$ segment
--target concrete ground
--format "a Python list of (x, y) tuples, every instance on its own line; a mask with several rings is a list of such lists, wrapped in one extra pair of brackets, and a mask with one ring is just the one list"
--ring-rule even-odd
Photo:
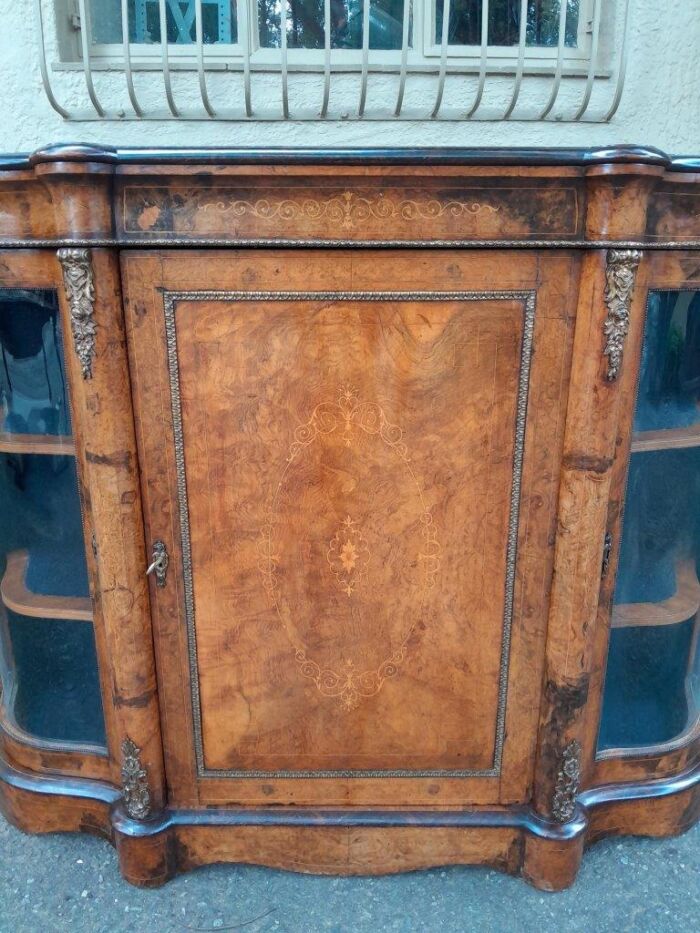
[(169, 933), (242, 930), (246, 933), (349, 933), (487, 931), (491, 933), (568, 933), (700, 931), (700, 826), (679, 839), (610, 839), (588, 851), (576, 885), (561, 894), (542, 894), (521, 881), (489, 870), (454, 868), (380, 878), (321, 878), (252, 867), (213, 866), (180, 877), (155, 892), (137, 889), (120, 880), (114, 851), (102, 840), (77, 835), (29, 837), (10, 827), (0, 818), (0, 933), (49, 933), (76, 930), (92, 933)]

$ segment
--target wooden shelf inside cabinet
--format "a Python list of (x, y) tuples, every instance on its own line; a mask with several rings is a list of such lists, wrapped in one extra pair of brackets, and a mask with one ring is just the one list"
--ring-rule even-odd
[(612, 613), (612, 627), (616, 628), (638, 626), (656, 626), (677, 624), (693, 617), (700, 609), (700, 586), (694, 560), (679, 562), (676, 569), (677, 589), (675, 594), (668, 599), (658, 602), (625, 603), (614, 606)]
[(71, 597), (37, 594), (28, 589), (25, 582), (29, 556), (27, 550), (17, 550), (8, 554), (5, 573), (0, 584), (0, 597), (7, 608), (20, 615), (39, 618), (62, 619), (92, 622), (93, 618), (91, 600), (86, 597)]
[(633, 435), (631, 449), (633, 453), (660, 450), (686, 449), (700, 446), (700, 423), (677, 428), (638, 432)]
[(23, 454), (31, 454), (65, 456), (75, 456), (75, 445), (72, 437), (61, 435), (11, 434), (0, 430), (0, 452)]

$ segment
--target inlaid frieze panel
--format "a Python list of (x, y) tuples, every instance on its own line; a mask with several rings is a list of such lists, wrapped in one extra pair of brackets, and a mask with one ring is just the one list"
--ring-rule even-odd
[(373, 240), (392, 239), (415, 241), (531, 236), (577, 237), (580, 231), (579, 189), (563, 181), (546, 185), (477, 185), (443, 178), (439, 183), (411, 180), (404, 184), (387, 178), (381, 185), (341, 178), (337, 181), (297, 179), (295, 183), (267, 183), (264, 188), (249, 181), (214, 180), (208, 185), (161, 185), (156, 183), (125, 181), (117, 220), (126, 239), (147, 239), (168, 234), (179, 237), (250, 239)]
[(647, 219), (647, 235), (652, 242), (656, 240), (674, 241), (700, 240), (700, 195), (697, 184), (684, 184), (674, 182), (659, 185), (649, 203)]

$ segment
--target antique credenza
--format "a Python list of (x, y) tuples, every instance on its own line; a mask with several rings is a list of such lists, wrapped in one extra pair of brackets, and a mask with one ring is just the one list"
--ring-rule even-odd
[(382, 873), (446, 864), (490, 864), (552, 890), (572, 883), (585, 845), (609, 833), (667, 835), (686, 830), (700, 815), (700, 582), (700, 161), (633, 147), (596, 151), (377, 151), (114, 150), (75, 144), (3, 159), (0, 174), (0, 511), (1, 630), (0, 803), (8, 820), (29, 832), (88, 830), (112, 841), (128, 881), (152, 886), (198, 864), (236, 861), (325, 873)]

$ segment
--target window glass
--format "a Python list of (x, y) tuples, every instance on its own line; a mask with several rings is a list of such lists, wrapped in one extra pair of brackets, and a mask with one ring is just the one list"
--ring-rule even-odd
[[(527, 10), (526, 45), (536, 47), (558, 46), (559, 37), (560, 0), (529, 0)], [(496, 46), (512, 46), (519, 44), (521, 0), (490, 0), (488, 11), (488, 44)], [(448, 42), (452, 45), (480, 45), (482, 25), (482, 0), (451, 0)], [(565, 39), (565, 45), (572, 48), (577, 46), (577, 36), (580, 0), (565, 0), (567, 4)], [(444, 0), (436, 0), (435, 43), (441, 43), (443, 23)]]
[[(324, 0), (287, 0), (287, 43), (290, 48), (324, 49)], [(373, 49), (400, 49), (402, 45), (404, 0), (370, 0), (370, 26), (369, 47)], [(236, 0), (202, 0), (202, 30), (204, 44), (238, 43), (238, 20)], [(362, 49), (363, 0), (331, 0), (331, 48)], [(530, 47), (553, 47), (559, 42), (560, 0), (528, 0), (526, 42)], [(513, 46), (519, 43), (521, 0), (490, 0), (488, 14), (489, 24), (488, 39), (491, 46)], [(449, 45), (479, 45), (481, 41), (482, 0), (452, 0), (450, 8)], [(130, 42), (140, 44), (161, 43), (159, 0), (128, 0)], [(121, 43), (122, 36), (121, 0), (90, 0), (91, 34), (95, 43)], [(195, 0), (165, 0), (168, 43), (188, 45), (195, 42)], [(261, 48), (280, 48), (281, 0), (257, 0), (259, 40)], [(577, 47), (580, 0), (564, 0), (567, 4), (565, 42), (567, 47)], [(435, 42), (441, 42), (444, 0), (435, 0)]]
[[(324, 49), (325, 39), (324, 0), (288, 0), (287, 11), (287, 43), (290, 48)], [(369, 47), (373, 49), (402, 49), (404, 0), (370, 0), (369, 23)], [(331, 0), (331, 48), (361, 49), (363, 45), (363, 0)], [(260, 45), (267, 48), (278, 48), (280, 44), (280, 16), (281, 6), (278, 0), (258, 0)]]
[[(202, 37), (205, 44), (225, 43), (238, 43), (236, 0), (202, 0)], [(128, 0), (129, 32), (129, 41), (137, 44), (160, 43), (160, 8), (158, 0)], [(122, 27), (121, 0), (89, 0), (92, 38), (97, 44), (122, 43)], [(166, 0), (167, 42), (175, 44), (190, 44), (195, 42), (195, 0)]]

